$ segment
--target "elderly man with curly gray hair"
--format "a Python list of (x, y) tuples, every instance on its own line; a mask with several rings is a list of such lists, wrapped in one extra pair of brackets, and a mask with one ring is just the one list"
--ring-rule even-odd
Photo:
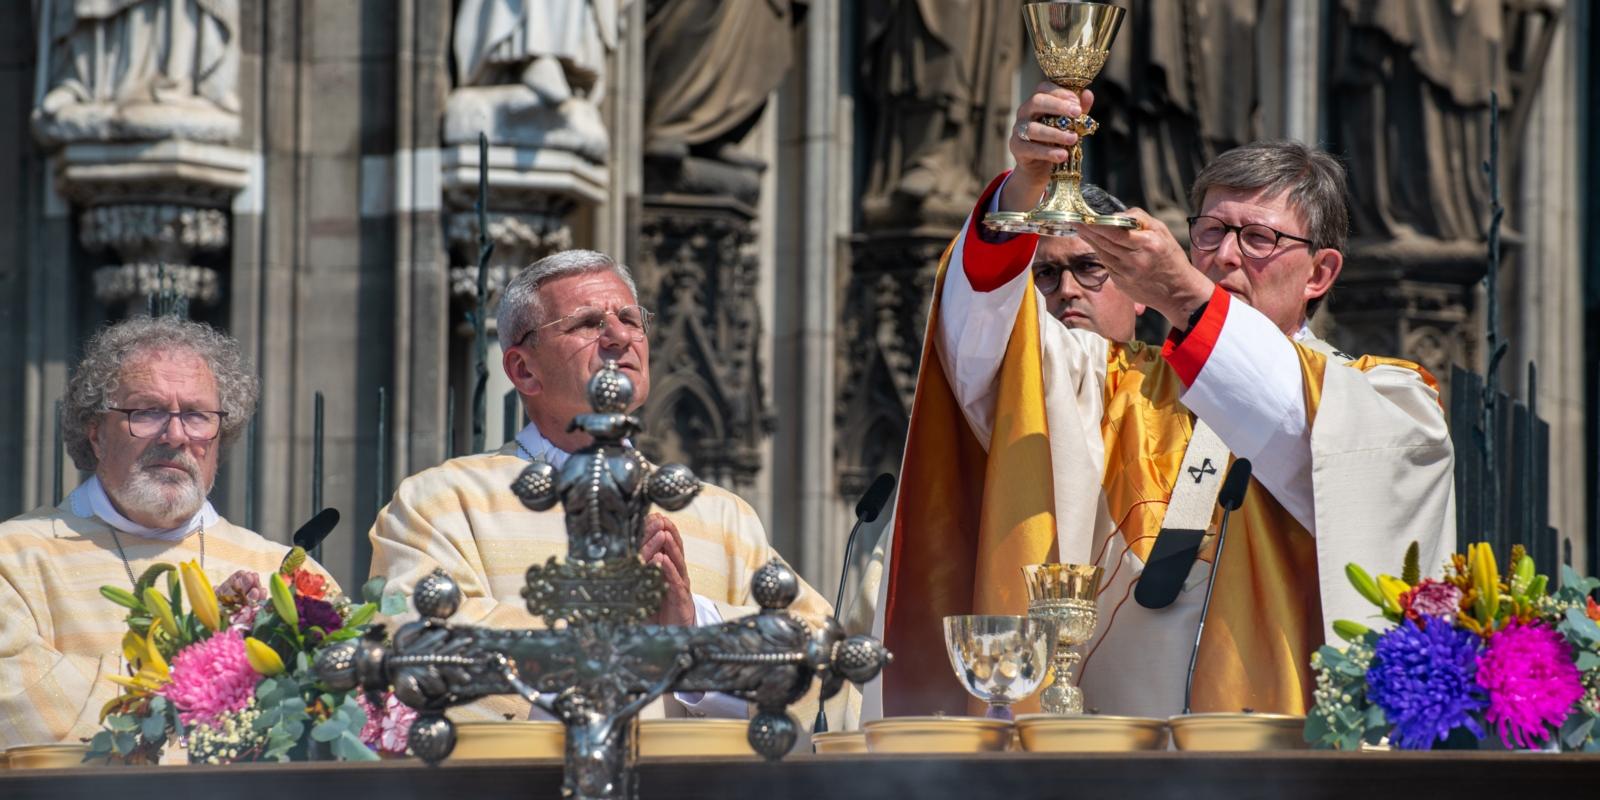
[(133, 319), (110, 326), (90, 339), (69, 381), (61, 422), (67, 450), (78, 468), (93, 474), (57, 506), (45, 506), (0, 524), (0, 747), (78, 740), (95, 732), (100, 707), (117, 694), (117, 686), (105, 677), (123, 672), (120, 643), (126, 630), (121, 613), (99, 595), (101, 585), (130, 587), (152, 564), (196, 561), (215, 585), (239, 570), (264, 575), (277, 570), (288, 549), (223, 519), (207, 500), (223, 450), (247, 427), (257, 401), (258, 382), (233, 339), (203, 324), (166, 317)]

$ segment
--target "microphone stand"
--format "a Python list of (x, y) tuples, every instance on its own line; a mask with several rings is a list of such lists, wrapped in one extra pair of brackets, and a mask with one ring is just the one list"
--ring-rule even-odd
[[(1228, 522), (1231, 511), (1242, 505), (1250, 471), (1250, 462), (1246, 459), (1237, 459), (1225, 479), (1222, 491), (1224, 495), (1222, 500), (1223, 514), (1219, 524), (1217, 547), (1210, 567), (1206, 590), (1186, 676), (1183, 715), (1191, 714), (1191, 706), (1194, 675), (1196, 671), (1198, 652), (1214, 589), (1217, 570), (1222, 558)], [(1237, 481), (1233, 474), (1242, 469), (1244, 486), (1240, 487), (1236, 497), (1231, 497), (1230, 490)]]
[[(837, 616), (840, 612), (846, 580), (850, 568), (854, 545), (861, 526), (866, 522), (875, 520), (893, 489), (895, 481), (893, 475), (883, 472), (878, 477), (863, 495), (856, 508), (856, 520), (849, 534), (844, 554), (844, 564), (836, 595), (834, 607)], [(812, 727), (812, 734), (828, 732), (829, 728), (823, 703), (819, 701), (817, 714)]]

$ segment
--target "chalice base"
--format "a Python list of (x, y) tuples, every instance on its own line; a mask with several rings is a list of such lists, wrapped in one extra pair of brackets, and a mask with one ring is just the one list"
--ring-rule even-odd
[(1079, 178), (1059, 171), (1052, 179), (1044, 198), (1035, 208), (1028, 212), (992, 212), (985, 215), (983, 224), (991, 230), (1012, 233), (1035, 233), (1047, 236), (1076, 236), (1076, 226), (1081, 224), (1102, 225), (1126, 229), (1138, 229), (1143, 226), (1134, 217), (1120, 214), (1100, 214), (1094, 211), (1082, 197)]
[(1061, 715), (1077, 715), (1083, 713), (1083, 692), (1076, 686), (1072, 685), (1066, 680), (1058, 680), (1042, 691), (1040, 697), (1040, 706), (1043, 713)]

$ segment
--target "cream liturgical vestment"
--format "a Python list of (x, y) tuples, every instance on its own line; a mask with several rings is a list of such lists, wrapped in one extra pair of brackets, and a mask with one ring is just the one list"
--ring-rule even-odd
[[(567, 530), (561, 505), (543, 512), (529, 511), (509, 489), (528, 462), (519, 451), (564, 458), (530, 428), (518, 438), (534, 440), (521, 449), (515, 440), (496, 453), (455, 458), (404, 480), (370, 532), (373, 550), (372, 573), (408, 590), (435, 568), (442, 568), (460, 584), (465, 600), (450, 622), (500, 628), (539, 628), (544, 624), (528, 612), (522, 594), (528, 567), (567, 554)], [(767, 542), (758, 516), (742, 499), (714, 485), (705, 484), (698, 495), (684, 510), (664, 513), (680, 531), (699, 624), (739, 618), (760, 610), (749, 597), (751, 575), (776, 555)], [(669, 704), (658, 700), (640, 712), (642, 717), (683, 716), (747, 716), (746, 704), (724, 695), (678, 695)], [(531, 705), (516, 696), (491, 697), (451, 711), (456, 720), (528, 718)], [(826, 600), (802, 581), (801, 594), (789, 610), (815, 624), (832, 611)]]
[[(1175, 603), (1148, 609), (1134, 600), (1134, 590), (1162, 525), (1197, 418), (1214, 430), (1234, 456), (1251, 459), (1253, 471), (1244, 506), (1232, 515), (1195, 677), (1193, 710), (1306, 712), (1314, 685), (1308, 661), (1338, 619), (1366, 620), (1373, 610), (1347, 583), (1343, 567), (1353, 561), (1375, 570), (1398, 569), (1409, 543), (1418, 541), (1423, 569), (1439, 570), (1454, 541), (1453, 454), (1433, 378), (1413, 363), (1376, 357), (1350, 358), (1308, 335), (1286, 336), (1258, 311), (1218, 289), (1197, 324), (1161, 347), (1111, 343), (1089, 331), (1068, 329), (1048, 316), (1028, 270), (1038, 238), (1030, 235), (987, 241), (974, 228), (1001, 183), (996, 180), (947, 254), (930, 326), (876, 623), (897, 660), (938, 645), (933, 616), (951, 613), (1027, 613), (1019, 567), (1031, 561), (1094, 563), (1104, 568), (1098, 627), (1078, 673), (1087, 704), (1103, 713), (1163, 717), (1182, 712), (1186, 672), (1207, 585), (1219, 515), (1213, 515), (1207, 537)], [(891, 668), (867, 698), (863, 718), (964, 708), (960, 688)], [(970, 534), (940, 537), (929, 513), (969, 520)], [(943, 475), (941, 452), (978, 465), (967, 477)], [(964, 488), (976, 497), (967, 505), (950, 498)]]
[(43, 507), (0, 524), (0, 748), (79, 740), (98, 731), (100, 707), (122, 692), (107, 676), (122, 673), (121, 642), (126, 631), (125, 610), (102, 597), (98, 588), (108, 585), (131, 590), (128, 569), (136, 576), (157, 563), (179, 564), (191, 560), (201, 561), (207, 578), (216, 586), (240, 569), (266, 576), (277, 570), (289, 549), (218, 517), (203, 528), (204, 550), (197, 532), (172, 541), (122, 531), (118, 536), (128, 559), (127, 567), (119, 555), (110, 524), (89, 512), (80, 517), (73, 507), (89, 508), (75, 493), (55, 508)]

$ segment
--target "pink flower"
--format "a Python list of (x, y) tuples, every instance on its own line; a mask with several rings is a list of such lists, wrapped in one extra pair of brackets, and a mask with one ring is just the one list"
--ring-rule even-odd
[(1428, 578), (1421, 581), (1413, 588), (1403, 594), (1399, 599), (1400, 606), (1406, 611), (1406, 616), (1414, 621), (1430, 616), (1453, 619), (1458, 615), (1461, 592), (1456, 586)]
[(241, 607), (229, 616), (229, 629), (247, 633), (253, 629), (260, 606), (255, 604), (249, 604)]
[(1477, 683), (1487, 691), (1489, 698), (1486, 720), (1498, 728), (1502, 743), (1509, 748), (1514, 746), (1531, 749), (1542, 745), (1565, 720), (1573, 706), (1583, 695), (1584, 691), (1569, 646), (1557, 632), (1537, 622), (1525, 625), (1514, 620), (1508, 627), (1495, 634), (1477, 660)]
[(186, 647), (175, 655), (170, 665), (171, 683), (162, 690), (162, 695), (175, 704), (185, 725), (200, 723), (217, 726), (219, 715), (243, 710), (253, 696), (259, 677), (248, 664), (242, 632), (229, 629)]
[(417, 716), (415, 711), (398, 700), (392, 692), (386, 692), (381, 712), (370, 703), (365, 694), (358, 695), (357, 701), (367, 715), (367, 721), (358, 737), (370, 747), (382, 754), (404, 755), (408, 747), (407, 735), (410, 726)]

